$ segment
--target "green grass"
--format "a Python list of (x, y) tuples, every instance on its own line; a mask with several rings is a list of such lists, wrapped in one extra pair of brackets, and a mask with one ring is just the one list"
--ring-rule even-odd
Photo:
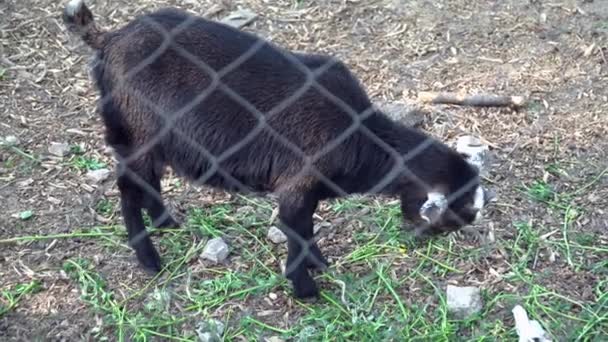
[[(489, 249), (452, 236), (416, 243), (403, 231), (398, 204), (360, 198), (331, 201), (323, 217), (347, 218), (348, 224), (335, 233), (339, 249), (330, 249), (334, 259), (328, 272), (315, 275), (321, 290), (321, 299), (315, 303), (290, 299), (291, 286), (280, 273), (278, 264), (285, 256), (285, 246), (272, 245), (265, 238), (274, 206), (265, 200), (240, 197), (232, 202), (190, 209), (182, 229), (158, 230), (154, 238), (163, 258), (165, 268), (160, 275), (135, 282), (105, 280), (116, 275), (100, 273), (90, 257), (66, 259), (64, 269), (89, 311), (103, 319), (94, 330), (96, 339), (124, 341), (196, 341), (198, 328), (215, 318), (225, 324), (224, 340), (257, 340), (271, 336), (294, 341), (388, 341), (392, 340), (425, 341), (503, 341), (517, 339), (510, 310), (519, 303), (551, 333), (554, 339), (573, 341), (599, 341), (608, 334), (608, 247), (601, 244), (600, 236), (591, 232), (573, 233), (572, 227), (586, 210), (576, 205), (583, 191), (569, 189), (559, 192), (555, 183), (536, 181), (521, 189), (533, 201), (539, 203), (557, 224), (544, 225), (542, 220), (516, 221), (506, 228), (508, 234)], [(0, 245), (70, 238), (88, 239), (105, 248), (103, 253), (133, 256), (125, 241), (126, 234), (122, 226), (108, 226), (46, 236), (26, 236), (0, 240)], [(469, 285), (481, 282), (484, 306), (480, 313), (461, 320), (454, 318), (447, 310), (445, 287), (448, 280)], [(200, 262), (199, 257), (207, 240), (218, 236), (228, 240), (231, 249), (230, 262), (224, 266)], [(96, 212), (107, 216), (117, 205), (105, 199), (97, 203)], [(11, 304), (27, 299), (28, 291), (12, 289)], [(9, 315), (15, 304), (4, 305), (4, 313)], [(597, 177), (582, 185), (588, 189), (597, 182)]]
[(103, 162), (94, 157), (91, 157), (83, 155), (77, 155), (73, 155), (70, 159), (68, 163), (74, 168), (78, 170), (88, 171), (92, 171), (102, 169), (108, 166)]
[(41, 291), (42, 287), (40, 281), (36, 280), (33, 280), (27, 283), (18, 284), (8, 289), (4, 290), (0, 290), (0, 318), (10, 311), (16, 308), (22, 300), (24, 300), (26, 296)]
[(110, 200), (106, 198), (102, 198), (96, 205), (95, 210), (97, 213), (103, 216), (109, 216), (114, 212), (115, 208), (115, 204)]

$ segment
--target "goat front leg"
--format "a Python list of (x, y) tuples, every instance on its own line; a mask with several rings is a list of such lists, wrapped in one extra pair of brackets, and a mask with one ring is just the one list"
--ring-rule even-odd
[(310, 194), (291, 193), (281, 195), (279, 202), (279, 215), (282, 225), (282, 229), (288, 238), (288, 253), (285, 274), (287, 278), (291, 280), (296, 298), (302, 298), (318, 297), (319, 292), (315, 282), (308, 272), (307, 268), (311, 266), (322, 268), (321, 265), (327, 266), (327, 263), (313, 240), (313, 215), (319, 201)]

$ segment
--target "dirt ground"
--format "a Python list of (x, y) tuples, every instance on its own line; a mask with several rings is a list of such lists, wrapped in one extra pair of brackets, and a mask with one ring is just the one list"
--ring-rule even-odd
[[(299, 302), (290, 297), (290, 286), (282, 279), (279, 263), (285, 256), (286, 246), (273, 244), (265, 238), (275, 204), (270, 200), (231, 195), (189, 185), (171, 176), (162, 180), (166, 200), (186, 228), (154, 237), (169, 268), (158, 280), (143, 274), (126, 244), (114, 177), (98, 185), (85, 177), (87, 171), (115, 165), (103, 141), (103, 129), (95, 107), (97, 95), (87, 75), (88, 50), (65, 32), (60, 15), (65, 1), (32, 0), (0, 2), (0, 137), (15, 136), (18, 142), (0, 147), (0, 339), (5, 341), (142, 340), (193, 340), (199, 335), (201, 322), (214, 318), (225, 323), (224, 340), (515, 340), (511, 308), (521, 303), (558, 341), (602, 341), (608, 334), (608, 2), (603, 0), (571, 1), (512, 0), (504, 1), (423, 0), (233, 1), (182, 0), (88, 1), (101, 26), (112, 29), (143, 12), (171, 4), (217, 20), (242, 6), (260, 15), (246, 28), (290, 49), (335, 55), (349, 65), (375, 100), (420, 105), (427, 113), (421, 128), (448, 142), (465, 133), (479, 136), (492, 147), (493, 163), (485, 182), (499, 194), (482, 223), (483, 240), (462, 234), (439, 238), (419, 247), (400, 241), (398, 205), (390, 200), (360, 197), (324, 203), (318, 214), (320, 245), (332, 264), (328, 274), (316, 276), (324, 294), (318, 303)], [(478, 92), (525, 96), (530, 102), (521, 110), (421, 104), (417, 99), (418, 91)], [(445, 285), (480, 286), (485, 306), (475, 317), (459, 320), (446, 313)], [(228, 240), (232, 250), (226, 265), (212, 265), (197, 258), (207, 239), (219, 235)], [(51, 143), (69, 143), (70, 153), (62, 158), (48, 154)]]

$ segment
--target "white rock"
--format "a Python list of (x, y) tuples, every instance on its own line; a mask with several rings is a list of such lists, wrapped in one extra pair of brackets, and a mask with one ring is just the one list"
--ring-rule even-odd
[(287, 237), (280, 229), (275, 226), (273, 226), (268, 230), (267, 237), (272, 243), (279, 244), (283, 243), (287, 241)]
[(220, 342), (221, 340), (219, 336), (210, 332), (197, 332), (198, 337), (198, 341), (203, 342)]
[(48, 149), (49, 153), (55, 156), (62, 157), (66, 156), (69, 153), (70, 149), (69, 144), (65, 143), (63, 143), (51, 142), (51, 143)]
[(314, 225), (313, 230), (313, 234), (315, 234), (316, 235), (322, 228), (331, 227), (331, 223), (326, 221), (325, 221)]
[(100, 183), (106, 180), (110, 176), (111, 172), (110, 170), (103, 168), (105, 169), (91, 170), (86, 173), (86, 177), (91, 180), (95, 183)]
[(10, 136), (6, 136), (3, 140), (3, 144), (7, 146), (15, 146), (19, 144), (19, 140), (16, 136), (12, 135), (8, 135)]
[(480, 289), (476, 287), (460, 287), (451, 285), (447, 285), (447, 302), (448, 310), (457, 317), (462, 319), (475, 313), (479, 312), (482, 308), (482, 301)]
[(226, 24), (239, 29), (249, 24), (255, 20), (258, 15), (250, 10), (246, 9), (240, 9), (230, 13), (227, 17), (226, 17), (221, 20), (222, 23)]
[(212, 320), (200, 322), (197, 327), (196, 331), (200, 342), (213, 342), (217, 341), (218, 342), (222, 340), (221, 337), (223, 334), (225, 328), (224, 324), (220, 321), (215, 319), (210, 319)]
[(488, 166), (490, 161), (489, 159), (490, 155), (489, 151), (489, 147), (483, 144), (478, 138), (471, 136), (463, 136), (458, 138), (456, 142), (456, 150), (461, 153), (465, 154), (468, 158), (469, 162), (474, 165), (477, 166), (482, 174), (486, 172)]
[(214, 238), (208, 241), (201, 256), (204, 259), (217, 263), (224, 261), (227, 257), (229, 253), (229, 249), (228, 246), (221, 237), (217, 237), (219, 238)]
[(28, 179), (18, 182), (17, 183), (18, 187), (22, 188), (30, 185), (35, 182), (34, 181), (32, 178), (28, 178)]
[(273, 336), (271, 337), (265, 338), (265, 341), (268, 342), (284, 342), (286, 341), (277, 336)]

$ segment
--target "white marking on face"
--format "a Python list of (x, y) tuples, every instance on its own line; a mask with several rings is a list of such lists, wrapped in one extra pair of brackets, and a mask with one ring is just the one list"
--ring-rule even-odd
[(74, 16), (81, 8), (84, 2), (83, 0), (71, 0), (66, 6), (66, 12), (68, 16)]
[[(445, 195), (439, 192), (429, 192), (427, 195), (427, 200), (421, 207), (419, 212), (422, 219), (423, 219), (430, 224), (437, 220), (445, 211), (447, 209), (448, 205)], [(433, 217), (428, 217), (431, 215)]]

